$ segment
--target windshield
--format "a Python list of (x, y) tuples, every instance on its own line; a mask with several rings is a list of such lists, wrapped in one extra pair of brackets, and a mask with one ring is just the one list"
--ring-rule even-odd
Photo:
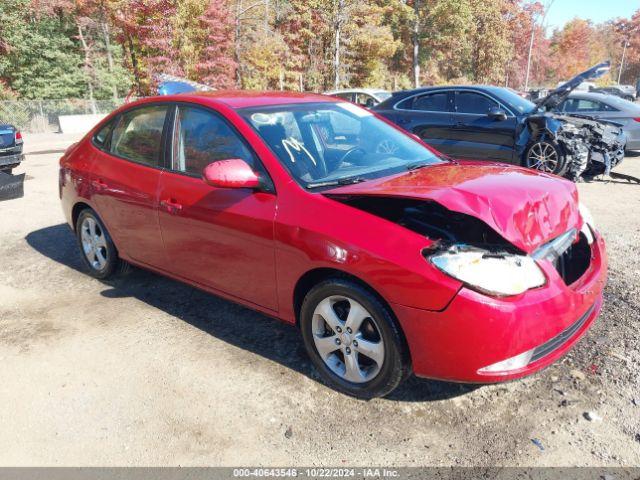
[(385, 91), (378, 91), (374, 94), (381, 100), (379, 101), (383, 101), (391, 97), (393, 95), (389, 92)]
[(389, 175), (408, 169), (441, 162), (440, 158), (417, 141), (381, 120), (368, 111), (349, 103), (331, 103), (327, 102), (264, 107), (238, 110), (239, 112), (257, 132), (299, 183), (307, 189), (352, 182)]
[(530, 101), (522, 97), (516, 93), (508, 89), (504, 88), (500, 91), (500, 96), (504, 102), (508, 104), (517, 110), (519, 114), (526, 114), (531, 113), (536, 109), (536, 105)]

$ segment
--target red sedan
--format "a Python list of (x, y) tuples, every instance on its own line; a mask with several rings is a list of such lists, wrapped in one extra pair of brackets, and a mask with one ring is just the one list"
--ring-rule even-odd
[(588, 329), (600, 311), (607, 267), (604, 243), (586, 209), (579, 205), (575, 185), (556, 177), (508, 165), (452, 161), (369, 111), (331, 97), (294, 93), (218, 92), (144, 99), (117, 110), (66, 152), (60, 162), (60, 195), (65, 215), (76, 234), (84, 262), (92, 275), (103, 280), (130, 263), (174, 278), (299, 326), (310, 357), (327, 384), (354, 396), (366, 398), (388, 394), (410, 374), (453, 381), (486, 383), (518, 378), (543, 368), (567, 352)]

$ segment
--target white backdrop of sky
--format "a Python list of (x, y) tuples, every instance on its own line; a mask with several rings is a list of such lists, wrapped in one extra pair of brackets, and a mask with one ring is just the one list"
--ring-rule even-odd
[[(576, 17), (593, 21), (595, 23), (599, 23), (620, 17), (630, 18), (634, 12), (640, 9), (640, 0), (555, 0), (550, 8), (545, 22), (549, 29), (549, 33), (555, 28), (562, 28), (564, 24)], [(542, 0), (542, 3), (549, 4), (550, 0)]]

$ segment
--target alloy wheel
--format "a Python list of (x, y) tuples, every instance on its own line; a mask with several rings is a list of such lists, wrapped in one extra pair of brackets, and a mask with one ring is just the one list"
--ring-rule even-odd
[(528, 166), (531, 168), (548, 173), (553, 173), (557, 171), (559, 160), (558, 152), (551, 144), (544, 142), (535, 143), (529, 150), (528, 159)]
[(370, 313), (358, 302), (351, 298), (344, 296), (330, 296), (321, 301), (315, 308), (312, 321), (313, 338), (316, 349), (327, 367), (335, 374), (347, 381), (355, 383), (365, 383), (376, 377), (380, 371), (384, 362), (385, 350), (380, 328)]
[(82, 221), (81, 228), (81, 240), (83, 252), (89, 263), (95, 270), (103, 270), (107, 264), (107, 245), (104, 232), (94, 218), (88, 216)]

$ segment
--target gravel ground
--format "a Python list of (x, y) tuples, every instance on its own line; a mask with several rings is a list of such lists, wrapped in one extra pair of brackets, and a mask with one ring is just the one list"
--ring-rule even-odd
[[(115, 282), (100, 282), (84, 274), (72, 234), (64, 223), (57, 196), (57, 160), (71, 136), (27, 136), (28, 159), (16, 173), (26, 171), (25, 198), (0, 203), (0, 433), (0, 465), (127, 465), (275, 465), (512, 466), (640, 466), (640, 345), (638, 337), (640, 270), (640, 185), (615, 182), (580, 184), (580, 193), (608, 242), (611, 270), (604, 310), (593, 329), (564, 360), (526, 380), (477, 388), (411, 378), (393, 397), (364, 402), (338, 394), (321, 384), (308, 361), (296, 330), (252, 311), (140, 269)], [(640, 156), (627, 158), (619, 170), (640, 177)]]

